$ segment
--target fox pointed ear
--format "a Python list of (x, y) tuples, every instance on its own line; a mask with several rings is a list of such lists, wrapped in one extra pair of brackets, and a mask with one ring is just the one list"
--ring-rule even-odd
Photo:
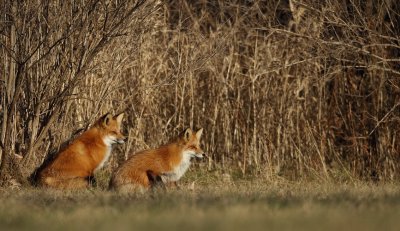
[(203, 130), (203, 128), (200, 128), (196, 133), (196, 138), (199, 139), (201, 138)]
[(121, 124), (124, 114), (125, 113), (120, 113), (120, 114), (114, 117), (115, 118), (116, 118), (117, 123), (120, 124)]
[(103, 121), (102, 122), (104, 126), (108, 126), (111, 119), (112, 119), (112, 115), (109, 113), (107, 113), (107, 114), (103, 116)]
[(189, 128), (187, 128), (184, 133), (184, 139), (185, 141), (189, 141), (192, 134), (192, 130)]

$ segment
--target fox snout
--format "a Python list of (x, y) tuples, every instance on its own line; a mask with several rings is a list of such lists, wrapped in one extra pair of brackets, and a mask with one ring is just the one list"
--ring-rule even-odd
[(127, 137), (120, 133), (118, 134), (112, 138), (114, 142), (115, 143), (122, 144), (126, 142), (127, 141)]
[(124, 136), (119, 136), (111, 135), (107, 135), (109, 136), (105, 136), (103, 140), (106, 145), (111, 145), (116, 143), (121, 144), (122, 144), (128, 139)]
[(116, 142), (120, 144), (122, 144), (126, 142), (127, 141), (127, 137), (120, 137), (122, 138), (118, 138)]
[(126, 143), (124, 142), (128, 139), (125, 137), (121, 138), (117, 138), (115, 141), (116, 143), (121, 144)]
[(207, 157), (205, 153), (203, 152), (201, 153), (196, 153), (195, 156), (196, 159), (201, 159)]

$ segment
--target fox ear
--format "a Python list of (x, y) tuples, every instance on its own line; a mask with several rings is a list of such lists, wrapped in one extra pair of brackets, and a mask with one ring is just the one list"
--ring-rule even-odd
[(107, 113), (107, 114), (103, 116), (103, 125), (108, 126), (111, 119), (112, 119), (112, 115), (109, 113)]
[(189, 141), (192, 134), (192, 130), (189, 128), (187, 128), (184, 133), (184, 137), (185, 141)]
[(203, 128), (200, 128), (196, 133), (196, 138), (199, 140), (201, 138), (203, 130)]
[(125, 113), (120, 113), (120, 114), (114, 117), (115, 118), (116, 118), (117, 123), (120, 124), (121, 124), (124, 114)]

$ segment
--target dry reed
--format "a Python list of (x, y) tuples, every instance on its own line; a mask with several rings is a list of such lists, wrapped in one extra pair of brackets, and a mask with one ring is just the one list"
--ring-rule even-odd
[[(122, 147), (117, 148), (107, 171), (111, 171), (132, 152), (161, 144), (186, 127), (203, 127), (205, 131), (203, 145), (210, 157), (207, 162), (200, 164), (202, 169), (224, 173), (256, 174), (269, 178), (280, 176), (290, 179), (307, 178), (326, 180), (395, 180), (399, 178), (399, 159), (400, 34), (400, 7), (394, 0), (342, 1), (234, 1), (117, 1), (102, 1), (63, 3), (8, 1), (1, 3), (0, 51), (1, 91), (0, 101), (2, 158), (1, 171), (4, 181), (10, 180), (5, 175), (29, 175), (43, 160), (48, 153), (56, 149), (78, 129), (87, 127), (95, 118), (108, 111), (126, 111), (128, 116), (125, 123), (128, 142)], [(15, 153), (23, 156), (22, 161), (14, 159)]]

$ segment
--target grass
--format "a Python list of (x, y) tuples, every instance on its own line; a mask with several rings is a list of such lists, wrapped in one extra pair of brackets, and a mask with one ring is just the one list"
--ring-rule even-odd
[(133, 194), (129, 195), (106, 191), (100, 188), (85, 191), (65, 192), (32, 188), (26, 188), (15, 191), (4, 189), (0, 196), (1, 203), (0, 210), (0, 230), (40, 230), (44, 228), (52, 230), (163, 230), (274, 230), (397, 230), (400, 223), (400, 186), (392, 184), (372, 185), (361, 183), (346, 185), (289, 182), (273, 183), (259, 179), (252, 181), (236, 181), (228, 183), (216, 182), (209, 184), (193, 185), (189, 182), (182, 182), (182, 190), (170, 190), (166, 193), (158, 192), (150, 194)]

